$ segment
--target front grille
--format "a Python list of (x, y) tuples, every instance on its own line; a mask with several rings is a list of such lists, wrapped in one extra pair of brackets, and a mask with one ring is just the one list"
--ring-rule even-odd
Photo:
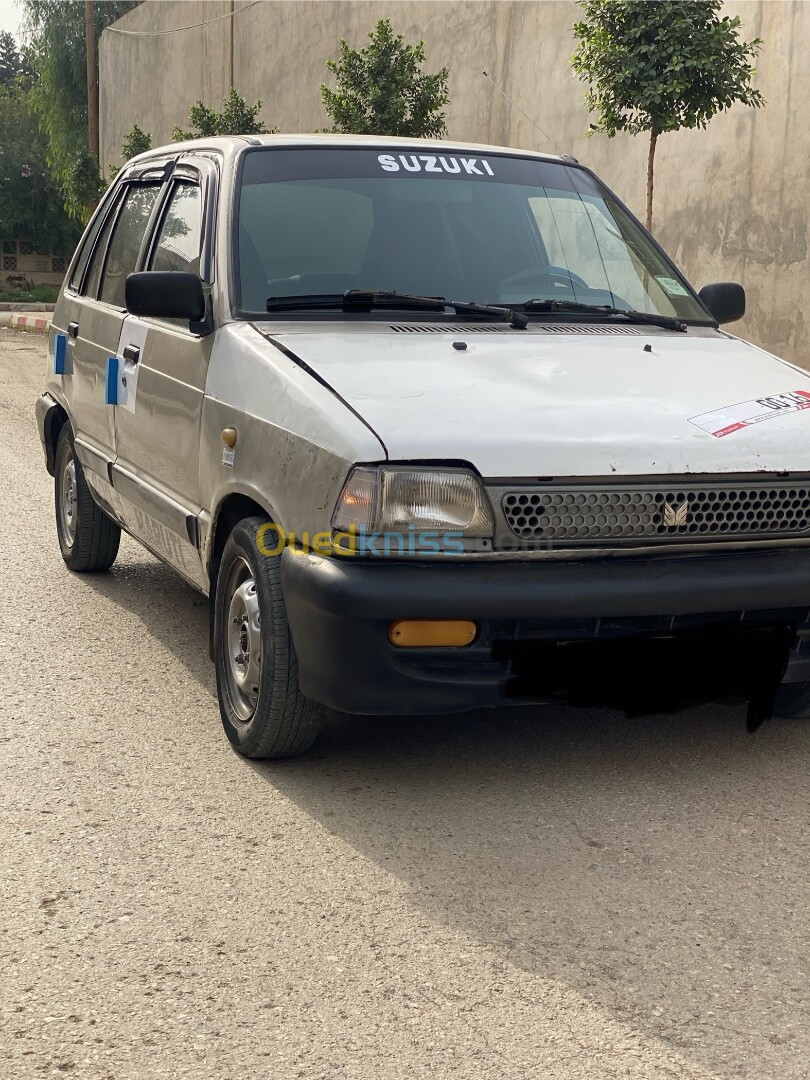
[(535, 487), (509, 490), (501, 496), (501, 505), (508, 530), (523, 543), (550, 546), (636, 542), (656, 542), (810, 536), (810, 486), (756, 486), (749, 484), (717, 484), (706, 486), (673, 486)]

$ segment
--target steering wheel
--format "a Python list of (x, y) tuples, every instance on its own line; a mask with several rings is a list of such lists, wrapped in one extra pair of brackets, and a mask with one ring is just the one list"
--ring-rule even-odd
[(509, 291), (522, 285), (537, 281), (540, 292), (547, 289), (549, 282), (562, 285), (569, 289), (573, 283), (585, 290), (590, 290), (587, 282), (580, 276), (561, 267), (550, 265), (545, 268), (532, 268), (521, 271), (509, 276), (497, 284), (500, 292)]

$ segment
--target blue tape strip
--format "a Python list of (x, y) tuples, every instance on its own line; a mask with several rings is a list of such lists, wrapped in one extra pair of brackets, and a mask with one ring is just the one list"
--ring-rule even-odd
[(63, 375), (65, 371), (66, 348), (67, 340), (66, 335), (60, 333), (55, 335), (54, 340), (53, 373), (56, 375)]
[(105, 403), (108, 405), (117, 405), (118, 374), (118, 357), (108, 357), (106, 363), (106, 374)]

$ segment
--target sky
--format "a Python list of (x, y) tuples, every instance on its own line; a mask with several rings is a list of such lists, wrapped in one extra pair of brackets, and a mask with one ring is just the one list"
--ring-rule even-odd
[(17, 36), (21, 18), (21, 11), (14, 0), (0, 0), (0, 31), (9, 31)]

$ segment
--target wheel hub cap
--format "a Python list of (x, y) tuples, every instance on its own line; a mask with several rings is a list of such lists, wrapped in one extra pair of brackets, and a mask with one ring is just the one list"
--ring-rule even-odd
[(244, 719), (249, 719), (255, 709), (259, 691), (261, 671), (261, 628), (259, 606), (255, 582), (251, 576), (247, 576), (234, 589), (229, 606), (227, 636), (227, 654), (228, 672), (234, 704)]
[(75, 539), (77, 512), (77, 484), (75, 459), (71, 457), (65, 465), (62, 476), (62, 488), (60, 506), (63, 532), (66, 541), (71, 547)]

